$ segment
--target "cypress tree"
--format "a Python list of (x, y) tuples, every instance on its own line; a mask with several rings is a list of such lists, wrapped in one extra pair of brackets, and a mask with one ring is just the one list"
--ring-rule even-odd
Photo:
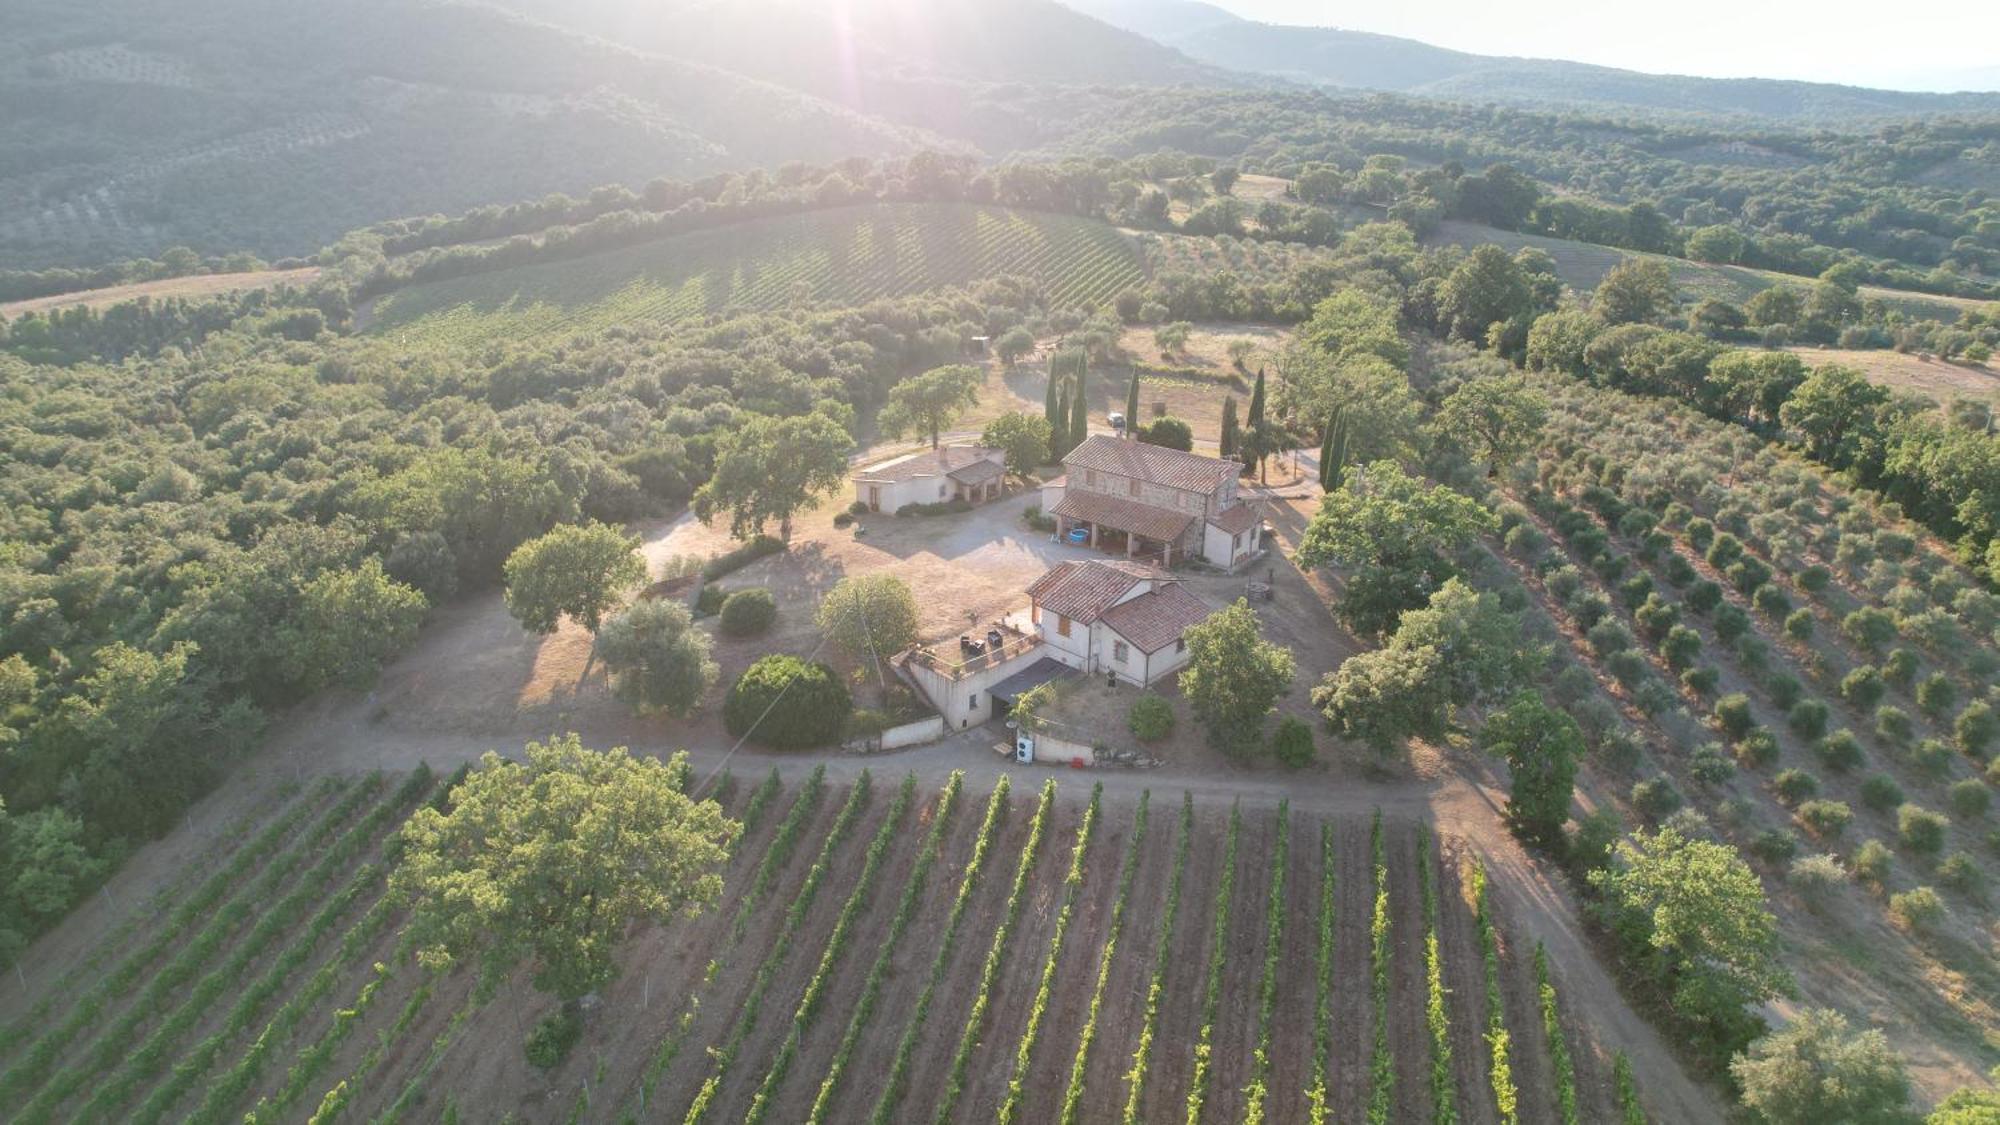
[(1060, 395), (1061, 380), (1058, 375), (1056, 358), (1051, 358), (1045, 395), (1045, 419), (1050, 425), (1052, 432), (1059, 428), (1059, 420), (1062, 419)]
[(1128, 394), (1126, 410), (1126, 433), (1129, 438), (1136, 434), (1139, 422), (1140, 391), (1138, 371), (1132, 373)]
[(1266, 410), (1266, 382), (1264, 369), (1260, 367), (1253, 389), (1248, 412), (1246, 431), (1240, 440), (1247, 462), (1256, 464), (1259, 477), (1263, 479), (1264, 460), (1268, 453), (1269, 435), (1265, 416)]
[(1079, 378), (1076, 393), (1071, 405), (1070, 435), (1069, 448), (1073, 449), (1084, 443), (1088, 436), (1088, 407), (1081, 378)]
[(1225, 399), (1221, 420), (1220, 447), (1220, 456), (1226, 459), (1236, 454), (1239, 441), (1239, 427), (1236, 401), (1232, 395)]
[(1349, 425), (1343, 408), (1337, 408), (1329, 422), (1320, 458), (1320, 481), (1324, 490), (1331, 492), (1339, 489), (1344, 483), (1349, 442)]
[(1069, 402), (1066, 386), (1058, 392), (1053, 417), (1059, 421), (1051, 422), (1050, 445), (1052, 458), (1057, 461), (1061, 461), (1071, 449), (1068, 437), (1070, 431), (1068, 422)]

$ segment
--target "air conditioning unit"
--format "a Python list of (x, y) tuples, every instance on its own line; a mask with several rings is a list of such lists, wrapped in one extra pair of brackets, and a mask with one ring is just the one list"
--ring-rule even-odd
[(1021, 731), (1016, 734), (1015, 758), (1018, 763), (1027, 764), (1034, 762), (1034, 738), (1029, 732)]

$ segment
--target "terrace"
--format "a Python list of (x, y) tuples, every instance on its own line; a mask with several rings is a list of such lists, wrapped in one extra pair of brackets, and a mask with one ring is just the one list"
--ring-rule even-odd
[(910, 663), (954, 682), (1013, 660), (1041, 645), (1041, 638), (1005, 621), (995, 621), (989, 625), (984, 635), (964, 634), (953, 644), (937, 644), (921, 645), (911, 651), (909, 658)]

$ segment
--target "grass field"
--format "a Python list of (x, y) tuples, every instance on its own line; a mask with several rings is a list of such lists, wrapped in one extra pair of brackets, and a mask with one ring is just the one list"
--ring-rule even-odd
[[(1684, 297), (1698, 300), (1711, 297), (1740, 303), (1762, 290), (1781, 283), (1809, 288), (1813, 279), (1736, 266), (1714, 265), (1574, 241), (1513, 232), (1462, 221), (1446, 221), (1428, 241), (1434, 244), (1456, 244), (1468, 247), (1491, 243), (1513, 250), (1531, 245), (1550, 253), (1564, 282), (1581, 293), (1595, 288), (1609, 270), (1627, 257), (1654, 258), (1668, 263)], [(1865, 286), (1859, 292), (1864, 299), (1878, 299), (1913, 316), (1954, 322), (1965, 308), (1984, 307), (1988, 302)]]
[(1854, 350), (1806, 347), (1790, 349), (1810, 366), (1837, 364), (1857, 369), (1873, 382), (1895, 389), (1913, 391), (1930, 397), (1942, 404), (1965, 398), (1991, 400), (2000, 395), (2000, 371), (1991, 366), (1976, 366), (1890, 350)]
[(369, 324), (372, 331), (465, 342), (504, 332), (511, 338), (558, 335), (624, 324), (667, 324), (731, 310), (769, 310), (811, 301), (858, 305), (873, 299), (914, 294), (1012, 273), (1043, 282), (1057, 306), (1103, 301), (1142, 278), (1139, 256), (1127, 237), (1108, 225), (1076, 217), (959, 204), (897, 204), (833, 210), (764, 220), (652, 242), (582, 258), (413, 287), (380, 299)]
[[(11, 1120), (467, 1120), (603, 1121), (1176, 1120), (1305, 1120), (1316, 1098), (1346, 1121), (1380, 1101), (1396, 1120), (1428, 1120), (1448, 1100), (1458, 1121), (1498, 1121), (1489, 1031), (1502, 1028), (1524, 1120), (1554, 1120), (1554, 1092), (1573, 1080), (1590, 1120), (1610, 1113), (1609, 1071), (1592, 1052), (1586, 1014), (1563, 1005), (1552, 1042), (1534, 970), (1534, 950), (1487, 902), (1466, 849), (1410, 823), (1157, 799), (1102, 799), (1085, 785), (1029, 782), (987, 790), (881, 779), (837, 786), (815, 774), (786, 786), (776, 777), (725, 786), (719, 797), (748, 826), (726, 869), (724, 899), (699, 917), (632, 935), (569, 1060), (545, 1074), (523, 1061), (520, 1036), (551, 1004), (518, 980), (489, 999), (473, 993), (466, 969), (430, 977), (414, 963), (382, 886), (395, 823), (435, 787), (430, 777), (321, 783), (237, 834), (213, 865), (170, 894), (156, 924), (118, 933), (40, 1008), (0, 1035), (0, 1110)], [(1572, 1056), (1578, 1071), (1565, 1079), (1551, 1059)]]

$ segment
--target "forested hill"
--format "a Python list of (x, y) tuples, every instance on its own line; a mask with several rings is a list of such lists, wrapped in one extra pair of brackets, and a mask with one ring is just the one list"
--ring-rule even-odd
[(449, 211), (601, 185), (857, 155), (895, 155), (938, 141), (800, 92), (695, 63), (652, 56), (491, 8), (400, 0), (197, 0), (109, 0), (80, 7), (57, 0), (26, 0), (13, 6), (0, 47), (0, 259), (18, 267), (96, 261), (187, 244), (210, 254), (246, 250), (268, 257), (309, 253), (346, 231), (394, 215)]
[(1073, 7), (1216, 66), (1330, 86), (1407, 93), (1455, 100), (1759, 117), (1777, 120), (1818, 122), (1941, 113), (2000, 112), (2000, 93), (1924, 94), (1817, 83), (1755, 79), (1716, 79), (1654, 74), (1558, 60), (1488, 56), (1445, 49), (1411, 39), (1341, 29), (1277, 25), (1245, 20), (1199, 0), (1067, 0)]
[(491, 0), (548, 22), (591, 32), (627, 46), (703, 62), (777, 82), (873, 112), (896, 112), (894, 101), (911, 84), (932, 80), (1070, 85), (1233, 85), (1243, 80), (1133, 32), (1106, 24), (1053, 0), (872, 0), (868, 3), (830, 4), (823, 0), (537, 0)]

